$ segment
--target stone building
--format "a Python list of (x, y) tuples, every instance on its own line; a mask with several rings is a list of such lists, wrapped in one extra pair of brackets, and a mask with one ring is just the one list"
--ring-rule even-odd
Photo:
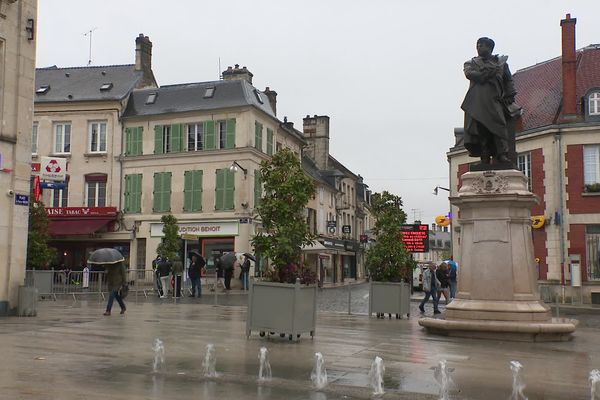
[(33, 109), (33, 93), (35, 62), (37, 0), (5, 0), (0, 2), (0, 118), (0, 185), (2, 191), (0, 198), (0, 258), (2, 262), (0, 266), (0, 316), (14, 313), (17, 307), (19, 286), (24, 284), (26, 258), (29, 196), (31, 130)]

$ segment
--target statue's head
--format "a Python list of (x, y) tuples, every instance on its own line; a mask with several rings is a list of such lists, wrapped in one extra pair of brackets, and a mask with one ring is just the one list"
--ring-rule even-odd
[(488, 57), (491, 55), (495, 45), (495, 42), (491, 39), (487, 37), (482, 37), (477, 40), (477, 51), (479, 56), (484, 57)]

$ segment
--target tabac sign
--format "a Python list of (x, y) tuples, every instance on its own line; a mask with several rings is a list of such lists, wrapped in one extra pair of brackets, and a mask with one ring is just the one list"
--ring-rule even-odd
[(66, 181), (67, 163), (66, 158), (50, 157), (42, 157), (40, 165), (40, 176), (42, 180), (62, 181)]

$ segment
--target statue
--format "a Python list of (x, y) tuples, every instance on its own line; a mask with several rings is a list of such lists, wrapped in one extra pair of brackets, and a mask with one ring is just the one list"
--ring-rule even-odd
[(461, 107), (465, 112), (464, 133), (464, 145), (471, 157), (480, 157), (482, 165), (499, 164), (507, 168), (514, 168), (515, 161), (514, 138), (514, 121), (521, 113), (521, 109), (515, 102), (516, 93), (507, 61), (507, 56), (491, 55), (495, 44), (491, 38), (483, 37), (477, 40), (477, 48), (478, 56), (464, 63), (464, 71), (466, 78), (470, 80), (470, 85)]

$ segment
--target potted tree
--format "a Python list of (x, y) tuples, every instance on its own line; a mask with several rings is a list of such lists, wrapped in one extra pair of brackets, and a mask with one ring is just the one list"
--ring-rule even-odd
[(400, 197), (386, 191), (372, 195), (371, 200), (371, 212), (376, 220), (374, 231), (377, 240), (368, 250), (366, 255), (367, 266), (370, 277), (369, 316), (374, 312), (383, 319), (385, 313), (395, 314), (397, 319), (402, 315), (410, 316), (410, 301), (412, 272), (415, 264), (410, 255), (403, 246), (401, 238), (401, 229), (406, 220), (406, 215), (402, 209), (402, 201)]
[(287, 334), (290, 340), (307, 332), (314, 336), (316, 320), (316, 298), (317, 294), (316, 275), (301, 264), (301, 246), (310, 244), (313, 238), (309, 231), (304, 214), (306, 205), (315, 192), (312, 181), (304, 172), (298, 157), (290, 149), (283, 149), (275, 154), (272, 158), (261, 163), (260, 175), (264, 191), (257, 209), (257, 216), (262, 224), (262, 230), (252, 238), (252, 244), (257, 255), (269, 259), (270, 265), (266, 272), (264, 281), (251, 282), (248, 299), (247, 336), (253, 331), (258, 331), (262, 337), (268, 333), (278, 332), (282, 337)]

